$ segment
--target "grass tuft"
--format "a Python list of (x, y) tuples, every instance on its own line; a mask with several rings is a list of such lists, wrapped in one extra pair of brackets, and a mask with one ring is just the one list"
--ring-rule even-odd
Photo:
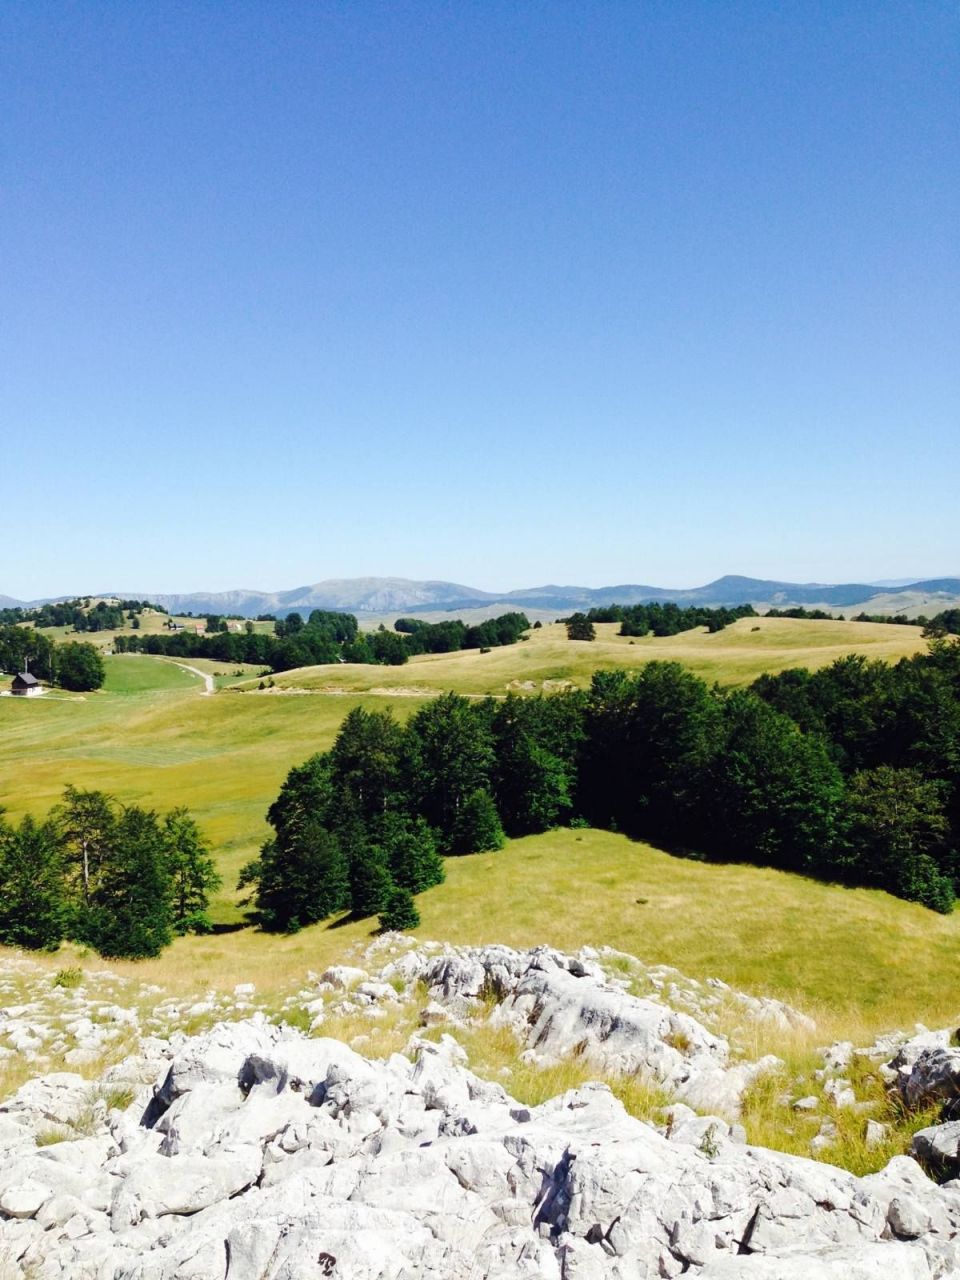
[(81, 983), (83, 979), (83, 972), (78, 966), (58, 970), (52, 980), (52, 986), (69, 990), (77, 988)]

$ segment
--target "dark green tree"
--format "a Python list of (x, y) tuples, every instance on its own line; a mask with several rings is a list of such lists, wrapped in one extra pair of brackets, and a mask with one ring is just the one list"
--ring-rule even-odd
[(60, 803), (53, 811), (51, 816), (57, 826), (65, 865), (73, 897), (85, 904), (89, 903), (92, 889), (97, 885), (104, 862), (109, 853), (117, 818), (115, 803), (111, 797), (98, 790), (81, 790), (67, 784)]
[(456, 855), (500, 850), (505, 842), (503, 829), (493, 800), (488, 791), (479, 788), (466, 798), (457, 816), (452, 835), (451, 852)]
[(308, 822), (320, 821), (326, 823), (330, 821), (335, 793), (329, 756), (319, 753), (310, 757), (302, 764), (291, 768), (276, 799), (267, 811), (267, 820), (281, 839), (291, 838)]
[(112, 832), (111, 845), (97, 885), (92, 891), (85, 939), (105, 957), (143, 958), (157, 955), (172, 940), (170, 890), (163, 836), (157, 814), (132, 806), (122, 810)]
[(167, 814), (163, 820), (162, 833), (171, 898), (171, 924), (175, 933), (209, 933), (212, 927), (207, 913), (210, 895), (223, 882), (216, 870), (208, 842), (202, 834), (196, 822), (185, 808), (177, 808)]
[(63, 869), (58, 832), (53, 822), (38, 822), (28, 816), (23, 818), (18, 828), (9, 827), (0, 817), (0, 942), (6, 945), (33, 948), (55, 948), (63, 939), (67, 925), (67, 911), (64, 893)]
[(479, 790), (488, 790), (493, 760), (493, 745), (488, 714), (481, 708), (474, 708), (468, 700), (454, 693), (445, 693), (423, 708), (408, 723), (404, 736), (405, 791), (411, 811), (420, 815), (437, 831), (439, 849), (444, 853), (451, 849), (458, 816), (468, 796)]
[(791, 720), (748, 691), (736, 691), (724, 701), (724, 742), (703, 780), (708, 822), (704, 832), (705, 846), (717, 856), (798, 871), (822, 872), (831, 861), (840, 837), (844, 790), (841, 776), (820, 737), (803, 734)]
[(33, 628), (10, 624), (0, 627), (0, 670), (11, 674), (23, 671), (28, 663), (30, 672), (40, 680), (50, 680), (54, 678), (57, 649), (52, 641)]
[(566, 763), (537, 741), (535, 719), (528, 714), (528, 703), (511, 694), (494, 715), (495, 762), (492, 783), (496, 806), (506, 831), (513, 837), (543, 831), (555, 826), (571, 808), (571, 771)]
[(368, 711), (360, 706), (350, 711), (342, 724), (329, 756), (332, 784), (342, 803), (345, 792), (351, 797), (360, 817), (367, 825), (382, 818), (390, 805), (397, 803), (401, 765), (403, 732), (389, 711)]
[(379, 918), (379, 924), (382, 931), (404, 931), (417, 928), (420, 924), (420, 916), (410, 891), (398, 885), (392, 890)]
[(336, 837), (317, 817), (308, 819), (264, 844), (259, 858), (241, 869), (239, 888), (252, 886), (258, 921), (267, 931), (294, 932), (300, 928), (320, 921), (350, 906), (350, 892), (347, 860)]
[(362, 918), (379, 914), (396, 886), (390, 873), (384, 851), (378, 845), (362, 844), (352, 850), (349, 865), (350, 899), (351, 912), (355, 917)]
[(105, 678), (105, 666), (101, 655), (93, 645), (80, 642), (70, 642), (59, 647), (56, 656), (56, 681), (61, 687), (73, 691), (91, 691), (101, 688)]
[(443, 861), (437, 850), (434, 834), (423, 818), (410, 818), (405, 815), (388, 813), (379, 828), (378, 841), (386, 856), (388, 867), (395, 884), (415, 894), (443, 882), (445, 874)]
[(566, 626), (568, 639), (576, 641), (593, 641), (597, 637), (593, 622), (583, 612), (576, 612), (567, 619)]
[(849, 839), (856, 878), (865, 883), (877, 885), (905, 899), (917, 901), (944, 913), (953, 909), (954, 886), (952, 877), (941, 867), (948, 855), (949, 827), (943, 808), (943, 784), (924, 778), (916, 769), (883, 766), (854, 774), (848, 785)]
[(584, 718), (585, 739), (581, 751), (578, 799), (580, 810), (597, 826), (612, 826), (631, 835), (657, 840), (671, 847), (698, 847), (702, 839), (702, 778), (719, 747), (722, 735), (720, 702), (704, 682), (677, 663), (651, 662), (632, 677), (623, 671), (597, 673), (592, 682)]

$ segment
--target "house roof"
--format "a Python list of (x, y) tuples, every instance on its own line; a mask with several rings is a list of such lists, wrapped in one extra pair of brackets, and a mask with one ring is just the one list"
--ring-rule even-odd
[(13, 683), (23, 685), (37, 685), (39, 682), (32, 673), (26, 672), (24, 673), (16, 673)]

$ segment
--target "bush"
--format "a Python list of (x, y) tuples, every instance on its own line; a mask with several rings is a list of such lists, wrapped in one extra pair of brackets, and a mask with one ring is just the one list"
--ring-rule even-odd
[(568, 639), (580, 641), (593, 641), (596, 637), (594, 623), (584, 614), (580, 612), (572, 614), (566, 623)]

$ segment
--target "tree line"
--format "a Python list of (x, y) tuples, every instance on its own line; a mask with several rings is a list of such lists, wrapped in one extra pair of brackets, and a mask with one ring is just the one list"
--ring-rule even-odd
[(424, 653), (442, 653), (476, 649), (485, 650), (516, 643), (530, 627), (529, 619), (523, 612), (509, 612), (476, 624), (468, 625), (456, 619), (431, 624), (419, 619), (399, 618), (394, 622), (394, 631), (404, 634), (404, 646), (409, 656)]
[(101, 791), (66, 787), (61, 801), (42, 821), (26, 815), (17, 826), (0, 817), (0, 944), (54, 950), (65, 938), (91, 947), (106, 957), (140, 958), (157, 955), (178, 933), (210, 931), (207, 913), (210, 894), (220, 883), (207, 842), (187, 810), (179, 807), (161, 816), (135, 805), (123, 806)]
[(710, 686), (676, 662), (651, 662), (637, 672), (598, 672), (589, 689), (533, 698), (470, 701), (450, 692), (430, 703), (401, 727), (388, 712), (351, 711), (332, 749), (292, 771), (268, 816), (276, 834), (242, 875), (262, 925), (274, 929), (296, 928), (342, 910), (369, 916), (439, 880), (440, 857), (499, 848), (504, 839), (574, 822), (620, 831), (688, 856), (767, 865), (832, 880), (877, 887), (940, 911), (950, 911), (960, 882), (960, 644), (941, 640), (927, 653), (892, 666), (851, 656), (815, 673), (799, 669), (761, 678), (749, 689), (726, 691)]
[(388, 630), (382, 626), (375, 632), (360, 632), (355, 615), (315, 609), (305, 621), (297, 612), (277, 621), (274, 635), (259, 633), (219, 633), (209, 636), (183, 631), (172, 634), (136, 634), (116, 636), (116, 652), (156, 654), (174, 657), (204, 657), (227, 663), (251, 663), (266, 667), (275, 673), (300, 667), (341, 662), (403, 666), (413, 655), (426, 652), (450, 652), (467, 648), (488, 648), (516, 642), (530, 625), (524, 614), (511, 613), (470, 628), (458, 621), (430, 624), (418, 622), (412, 631)]
[(36, 628), (70, 627), (79, 632), (96, 632), (123, 628), (128, 620), (136, 626), (136, 616), (147, 608), (160, 613), (166, 613), (166, 609), (146, 601), (132, 599), (113, 602), (100, 601), (92, 606), (90, 598), (76, 598), (68, 601), (48, 603), (32, 608), (18, 606), (0, 609), (0, 625), (11, 625), (19, 623), (32, 623)]
[(650, 634), (663, 637), (675, 635), (697, 627), (705, 627), (711, 632), (717, 632), (741, 618), (759, 616), (751, 604), (745, 604), (733, 607), (710, 608), (699, 606), (683, 607), (671, 602), (625, 605), (614, 604), (595, 607), (585, 612), (578, 612), (563, 620), (568, 626), (568, 633), (572, 622), (578, 634), (570, 638), (594, 638), (586, 634), (586, 624), (620, 622), (620, 636), (641, 637)]
[[(948, 608), (931, 617), (921, 614), (913, 619), (901, 613), (892, 615), (872, 614), (862, 611), (852, 617), (850, 621), (898, 625), (910, 625), (922, 628), (926, 634), (933, 636), (939, 635), (960, 634), (960, 608)], [(810, 609), (800, 606), (782, 609), (769, 608), (765, 616), (809, 620), (824, 620), (847, 621), (845, 614), (834, 614), (818, 608)]]
[(16, 625), (0, 626), (0, 670), (12, 674), (23, 671), (25, 667), (39, 679), (72, 691), (91, 691), (101, 687), (105, 677), (105, 668), (102, 657), (94, 645), (83, 642), (70, 642), (59, 645), (32, 628)]
[[(709, 632), (719, 631), (742, 617), (761, 617), (751, 604), (729, 607), (709, 608), (698, 606), (683, 607), (670, 602), (623, 606), (616, 604), (596, 607), (561, 620), (581, 632), (585, 631), (587, 623), (621, 622), (619, 634), (623, 636), (671, 636), (696, 627), (706, 627)], [(929, 617), (923, 614), (911, 619), (903, 614), (889, 615), (869, 614), (862, 611), (853, 617), (850, 621), (919, 626), (931, 635), (960, 634), (960, 608), (949, 608)], [(846, 621), (845, 614), (835, 614), (820, 608), (794, 606), (787, 608), (772, 607), (766, 610), (765, 617), (810, 620)], [(579, 633), (575, 638), (592, 638)]]

